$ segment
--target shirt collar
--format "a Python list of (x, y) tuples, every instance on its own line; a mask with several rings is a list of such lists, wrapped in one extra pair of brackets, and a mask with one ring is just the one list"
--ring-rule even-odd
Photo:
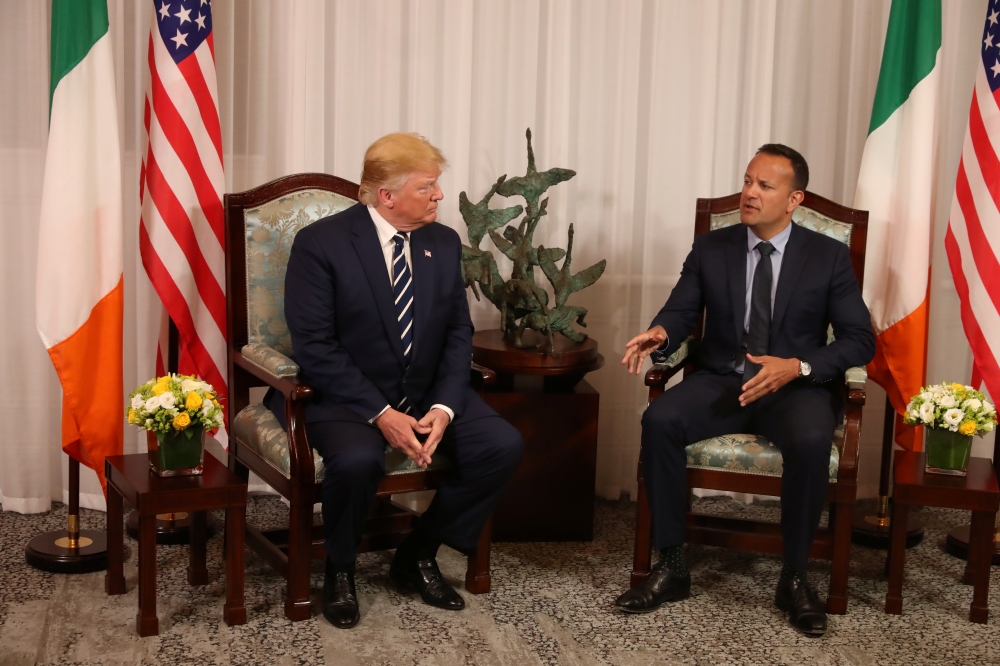
[[(769, 241), (774, 247), (777, 254), (782, 254), (790, 236), (793, 223), (791, 223), (783, 230)], [(748, 252), (752, 252), (758, 243), (763, 240), (756, 236), (751, 227), (747, 227), (747, 240)]]
[(367, 206), (368, 211), (375, 226), (380, 243), (383, 247), (394, 242), (392, 237), (401, 232), (396, 229), (381, 216), (377, 209), (371, 206)]

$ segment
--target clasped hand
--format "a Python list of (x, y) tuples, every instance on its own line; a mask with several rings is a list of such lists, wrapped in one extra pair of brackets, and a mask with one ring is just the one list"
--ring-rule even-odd
[[(431, 458), (441, 440), (446, 429), (450, 422), (449, 416), (441, 409), (432, 409), (420, 420), (389, 407), (374, 422), (391, 446), (405, 453), (409, 459), (425, 470), (431, 462)], [(417, 435), (427, 436), (422, 444)]]
[(800, 361), (796, 358), (788, 359), (770, 356), (754, 356), (748, 353), (746, 357), (748, 362), (752, 362), (762, 366), (759, 373), (742, 386), (742, 393), (739, 398), (741, 406), (747, 406), (762, 397), (779, 389), (799, 376)]

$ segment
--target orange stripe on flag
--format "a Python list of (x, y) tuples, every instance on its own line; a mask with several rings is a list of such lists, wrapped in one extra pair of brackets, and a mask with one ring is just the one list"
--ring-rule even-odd
[(62, 447), (68, 455), (96, 471), (106, 494), (106, 482), (104, 476), (104, 460), (105, 456), (122, 454), (124, 431), (122, 358), (123, 304), (123, 282), (121, 278), (116, 287), (101, 299), (92, 310), (87, 321), (71, 335), (48, 350), (62, 385), (63, 393)]
[[(875, 358), (867, 367), (869, 376), (885, 389), (891, 403), (898, 415), (904, 412), (910, 398), (919, 392), (925, 381), (928, 320), (928, 301), (926, 297), (922, 304), (901, 320), (877, 336)], [(921, 450), (920, 430), (903, 426), (901, 419), (897, 418), (896, 442), (909, 450)]]

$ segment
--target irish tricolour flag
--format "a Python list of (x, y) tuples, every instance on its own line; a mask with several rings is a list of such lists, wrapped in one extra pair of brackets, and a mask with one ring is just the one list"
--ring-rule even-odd
[(928, 320), (928, 291), (931, 244), (932, 197), (934, 186), (936, 110), (940, 65), (941, 25), (941, 0), (893, 0), (869, 129), (862, 160), (854, 207), (870, 211), (867, 241), (864, 298), (870, 309), (877, 338), (876, 357), (867, 370), (885, 390), (896, 412), (902, 414), (910, 397), (918, 393), (925, 379)]
[(36, 287), (36, 324), (63, 386), (62, 446), (66, 453), (97, 472), (103, 484), (103, 458), (123, 451), (123, 380), (122, 373), (123, 265), (120, 154), (113, 65), (106, 0), (52, 0), (49, 131), (42, 196)]

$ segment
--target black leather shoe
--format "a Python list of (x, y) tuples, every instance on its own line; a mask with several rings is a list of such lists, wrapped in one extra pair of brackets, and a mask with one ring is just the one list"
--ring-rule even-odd
[(335, 627), (345, 629), (353, 627), (360, 621), (360, 615), (353, 572), (335, 568), (328, 561), (324, 581), (322, 599), (323, 616)]
[(621, 610), (628, 613), (644, 613), (653, 611), (663, 603), (687, 599), (690, 595), (691, 580), (690, 575), (682, 576), (671, 570), (661, 560), (652, 569), (644, 582), (620, 595), (616, 601), (616, 606)]
[(403, 592), (417, 591), (425, 603), (438, 608), (457, 611), (465, 608), (465, 603), (461, 595), (444, 580), (435, 559), (407, 560), (397, 556), (393, 559), (389, 573), (389, 581)]
[(778, 583), (775, 598), (775, 605), (782, 611), (788, 613), (790, 625), (808, 636), (818, 637), (823, 635), (827, 628), (827, 618), (825, 610), (825, 605), (820, 602), (816, 594), (811, 588), (803, 575), (797, 574)]

